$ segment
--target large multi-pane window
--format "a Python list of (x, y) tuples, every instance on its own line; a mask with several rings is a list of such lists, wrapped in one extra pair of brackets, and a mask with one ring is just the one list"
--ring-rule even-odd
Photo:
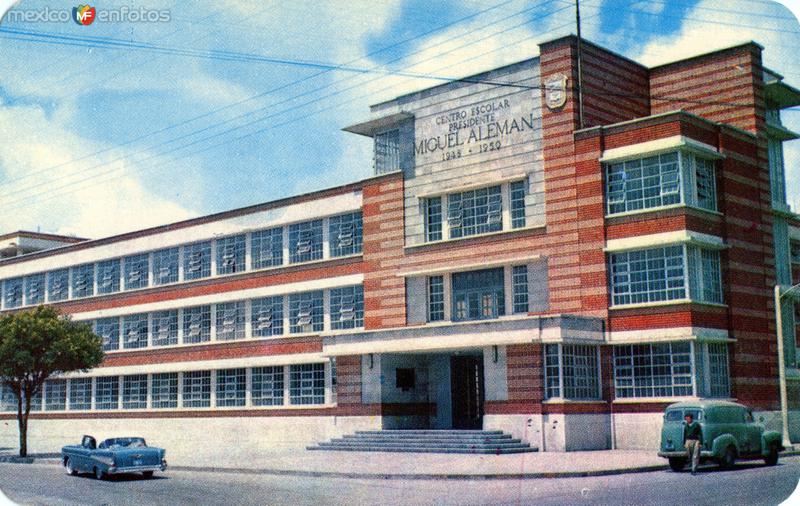
[(6, 309), (19, 307), (23, 305), (23, 277), (4, 280), (3, 285), (3, 296), (4, 306)]
[(127, 290), (147, 287), (149, 280), (149, 253), (144, 253), (130, 256), (123, 259), (124, 269), (124, 288)]
[(147, 374), (139, 374), (135, 375), (123, 376), (123, 382), (122, 409), (145, 409), (147, 406)]
[(142, 348), (147, 346), (148, 338), (148, 314), (137, 314), (123, 317), (122, 331), (123, 341), (123, 349), (129, 349)]
[(153, 374), (151, 380), (151, 405), (153, 409), (174, 408), (178, 406), (178, 373), (162, 373), (158, 374)]
[(229, 369), (216, 371), (216, 406), (220, 407), (237, 406), (244, 406), (246, 398), (245, 396), (246, 386), (246, 370), (243, 368)]
[(62, 270), (52, 271), (47, 274), (47, 281), (48, 285), (47, 289), (48, 293), (48, 302), (55, 302), (67, 299), (69, 294), (69, 269), (60, 269)]
[(269, 366), (267, 367), (257, 367), (252, 369), (251, 380), (251, 401), (253, 406), (284, 405), (284, 367), (280, 366)]
[(398, 128), (374, 135), (374, 154), (375, 174), (383, 174), (400, 170), (400, 132)]
[(428, 242), (441, 240), (443, 238), (442, 233), (442, 197), (431, 197), (424, 200), (425, 226), (426, 239)]
[(252, 335), (255, 337), (265, 337), (283, 334), (283, 296), (273, 296), (252, 300), (251, 311), (251, 321)]
[(97, 263), (97, 290), (98, 294), (114, 293), (120, 291), (120, 280), (121, 276), (120, 263), (120, 259), (114, 259)]
[(525, 208), (525, 197), (527, 180), (511, 182), (509, 188), (509, 192), (511, 216), (511, 227), (515, 229), (525, 227), (526, 223)]
[(106, 377), (97, 377), (95, 380), (95, 409), (104, 410), (118, 409), (119, 391), (119, 376), (108, 376)]
[(237, 302), (225, 303), (216, 305), (216, 340), (232, 340), (243, 339), (245, 336), (245, 302)]
[(17, 399), (10, 386), (9, 386), (4, 383), (0, 383), (0, 412), (9, 412), (17, 410)]
[(24, 303), (27, 305), (35, 305), (44, 303), (45, 297), (44, 298), (45, 290), (45, 274), (36, 274), (24, 277)]
[(333, 289), (330, 292), (330, 303), (331, 329), (336, 330), (359, 328), (364, 326), (364, 306), (363, 287), (360, 285)]
[(444, 278), (440, 275), (428, 277), (427, 290), (428, 301), (427, 316), (429, 322), (439, 321), (443, 321), (445, 316), (444, 291)]
[(697, 388), (697, 395), (701, 397), (718, 398), (730, 398), (730, 381), (727, 344), (719, 342), (694, 342), (695, 354), (695, 376)]
[(329, 218), (329, 228), (330, 256), (335, 257), (356, 254), (362, 251), (363, 234), (362, 212), (356, 212)]
[(210, 407), (211, 389), (211, 371), (192, 371), (183, 373), (183, 382), (182, 395), (184, 407)]
[(88, 410), (92, 408), (92, 378), (77, 378), (69, 380), (69, 410)]
[(103, 318), (95, 321), (95, 334), (101, 337), (103, 350), (107, 351), (119, 349), (120, 329), (120, 323), (119, 318), (113, 317), (108, 318)]
[(198, 343), (210, 341), (211, 335), (210, 326), (211, 328), (210, 306), (200, 306), (196, 307), (183, 309), (183, 343)]
[(282, 265), (283, 261), (283, 229), (281, 227), (251, 233), (251, 260), (253, 269), (257, 269)]
[(453, 320), (475, 320), (496, 318), (505, 314), (504, 289), (504, 281), (503, 268), (498, 268), (452, 274), (452, 299), (453, 307), (452, 312)]
[(94, 295), (94, 264), (86, 264), (72, 268), (72, 297), (77, 298), (88, 297)]
[(160, 285), (177, 282), (179, 279), (179, 247), (174, 247), (153, 252), (153, 284)]
[(195, 243), (184, 247), (184, 280), (190, 280), (207, 277), (211, 275), (211, 241), (204, 241), (206, 242)]
[(235, 236), (223, 238), (217, 240), (217, 262), (216, 266), (217, 274), (228, 274), (240, 272), (245, 270), (246, 236), (244, 234)]
[(710, 302), (723, 303), (721, 283), (721, 279), (720, 256), (719, 251), (694, 248), (687, 249), (690, 277), (690, 293), (692, 299)]
[(502, 230), (502, 198), (500, 185), (486, 188), (477, 189), (448, 195), (448, 221), (450, 233), (450, 238), (457, 238)]
[(547, 344), (545, 348), (545, 378), (546, 394), (548, 398), (559, 398), (581, 400), (599, 399), (601, 397), (600, 388), (598, 353), (600, 348), (590, 345), (558, 344)]
[(30, 406), (31, 411), (42, 411), (43, 397), (41, 390), (32, 396)]
[(294, 294), (289, 295), (288, 304), (289, 308), (290, 328), (290, 333), (317, 332), (322, 331), (324, 326), (323, 303), (323, 291), (314, 291)]
[(53, 379), (45, 381), (45, 410), (50, 411), (62, 411), (66, 409), (67, 380), (63, 379)]
[(152, 313), (152, 346), (165, 346), (178, 344), (178, 314), (177, 310), (166, 310)]
[(324, 364), (319, 363), (317, 364), (303, 364), (290, 366), (290, 403), (294, 405), (325, 404), (325, 387)]
[(614, 347), (614, 368), (615, 390), (617, 398), (647, 397), (672, 397), (693, 395), (691, 344), (687, 342), (672, 342), (674, 343), (652, 344), (620, 345)]
[(323, 219), (293, 224), (289, 228), (289, 247), (290, 263), (296, 263), (322, 259), (323, 255)]
[(529, 309), (528, 276), (528, 265), (522, 265), (512, 267), (513, 306), (513, 313), (527, 313)]
[(716, 186), (714, 164), (715, 163), (711, 160), (691, 156), (687, 156), (683, 158), (690, 166), (694, 165), (695, 190), (696, 194), (696, 205), (706, 209), (713, 210), (717, 210)]

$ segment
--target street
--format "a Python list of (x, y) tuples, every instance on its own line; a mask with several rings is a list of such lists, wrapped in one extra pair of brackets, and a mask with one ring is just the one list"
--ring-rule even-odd
[(721, 471), (709, 465), (696, 475), (666, 471), (585, 478), (509, 480), (376, 480), (181, 471), (170, 470), (150, 480), (137, 476), (118, 477), (108, 481), (98, 481), (86, 475), (75, 477), (66, 475), (61, 467), (51, 464), (0, 464), (0, 487), (7, 496), (21, 504), (51, 505), (102, 504), (126, 505), (159, 504), (227, 505), (386, 504), (443, 505), (469, 504), (494, 505), (535, 504), (551, 505), (610, 504), (650, 505), (721, 504), (775, 505), (782, 502), (793, 492), (800, 478), (800, 458), (792, 457), (782, 460), (777, 467), (766, 467), (759, 462), (738, 464), (733, 471)]

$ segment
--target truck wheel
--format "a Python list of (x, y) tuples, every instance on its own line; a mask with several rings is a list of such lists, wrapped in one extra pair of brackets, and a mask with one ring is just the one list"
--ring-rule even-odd
[(764, 459), (766, 466), (773, 466), (777, 464), (779, 456), (778, 446), (774, 443), (771, 443), (769, 449), (769, 453)]
[(153, 471), (143, 471), (142, 473), (144, 478), (152, 478), (154, 473)]
[(74, 468), (72, 464), (71, 459), (67, 458), (64, 461), (64, 465), (66, 473), (69, 475), (74, 476), (78, 474), (76, 469)]
[(96, 479), (99, 480), (104, 480), (105, 478), (105, 474), (102, 470), (102, 469), (95, 467), (94, 470), (94, 474)]
[(679, 472), (683, 470), (686, 464), (687, 460), (686, 458), (676, 457), (670, 457), (669, 460), (669, 465), (673, 472)]
[(736, 450), (734, 446), (728, 446), (725, 451), (725, 453), (721, 459), (719, 464), (722, 469), (731, 469), (734, 467), (736, 460)]

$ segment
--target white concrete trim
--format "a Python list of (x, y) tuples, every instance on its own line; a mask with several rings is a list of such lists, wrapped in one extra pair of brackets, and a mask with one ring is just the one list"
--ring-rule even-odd
[(700, 401), (702, 397), (692, 396), (680, 396), (676, 397), (641, 397), (619, 398), (613, 400), (611, 404), (627, 404), (650, 403), (671, 403), (693, 401)]
[(680, 304), (692, 304), (703, 305), (712, 307), (727, 308), (727, 304), (704, 301), (687, 298), (681, 298), (681, 299), (647, 302), (639, 303), (610, 305), (609, 310), (634, 309), (666, 306)]
[(505, 266), (511, 266), (523, 262), (529, 262), (539, 260), (543, 258), (540, 254), (526, 254), (492, 261), (483, 261), (457, 264), (449, 263), (444, 265), (422, 269), (412, 270), (399, 270), (394, 275), (398, 277), (408, 277), (423, 276), (452, 273), (467, 270), (480, 269)]
[(639, 215), (649, 213), (654, 213), (674, 209), (679, 209), (681, 208), (695, 210), (713, 215), (722, 216), (724, 215), (720, 211), (708, 209), (695, 205), (683, 203), (678, 203), (676, 204), (672, 204), (627, 211), (615, 213), (606, 213), (605, 217), (610, 219), (614, 218)]
[(463, 185), (421, 193), (415, 196), (418, 198), (427, 198), (462, 192), (475, 189), (500, 185), (507, 186), (510, 182), (522, 180), (528, 177), (530, 173), (526, 172), (521, 172), (512, 175), (493, 179), (490, 181), (481, 181), (469, 183)]
[(659, 139), (605, 150), (602, 155), (599, 161), (603, 163), (617, 162), (677, 150), (689, 151), (709, 158), (720, 159), (725, 157), (715, 147), (690, 138), (685, 136), (678, 135)]
[(604, 251), (609, 252), (614, 252), (643, 249), (645, 248), (687, 243), (700, 246), (711, 249), (725, 249), (727, 246), (721, 237), (688, 230), (673, 231), (607, 240)]
[(534, 224), (512, 229), (507, 229), (498, 231), (472, 235), (456, 238), (449, 238), (449, 229), (447, 224), (447, 220), (443, 220), (443, 239), (435, 241), (425, 241), (408, 245), (404, 245), (404, 250), (413, 250), (427, 246), (451, 243), (462, 241), (466, 241), (471, 239), (496, 236), (529, 230), (545, 229), (547, 225), (539, 224)]
[(727, 329), (721, 329), (698, 327), (675, 327), (673, 328), (661, 328), (627, 331), (613, 331), (607, 333), (607, 343), (612, 344), (653, 343), (657, 342), (694, 340), (706, 342), (733, 342), (736, 340), (731, 338)]

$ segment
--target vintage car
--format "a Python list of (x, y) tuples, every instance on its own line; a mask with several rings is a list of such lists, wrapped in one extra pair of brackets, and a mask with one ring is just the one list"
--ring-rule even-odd
[(116, 474), (141, 472), (145, 477), (151, 477), (156, 470), (164, 471), (167, 466), (164, 449), (153, 447), (148, 447), (144, 439), (139, 437), (126, 437), (106, 439), (97, 446), (95, 437), (84, 435), (80, 445), (64, 446), (61, 451), (62, 463), (69, 475), (76, 475), (80, 472), (92, 473), (98, 479), (102, 479), (109, 475)]
[(766, 465), (772, 466), (777, 463), (780, 450), (784, 450), (781, 434), (776, 431), (767, 431), (762, 424), (763, 418), (756, 422), (751, 409), (743, 405), (725, 401), (690, 401), (676, 403), (667, 407), (664, 413), (659, 456), (667, 458), (672, 471), (682, 471), (688, 460), (683, 438), (685, 423), (684, 418), (687, 413), (691, 413), (694, 419), (700, 423), (702, 430), (700, 461), (714, 460), (723, 468), (731, 468), (738, 459), (764, 459)]

